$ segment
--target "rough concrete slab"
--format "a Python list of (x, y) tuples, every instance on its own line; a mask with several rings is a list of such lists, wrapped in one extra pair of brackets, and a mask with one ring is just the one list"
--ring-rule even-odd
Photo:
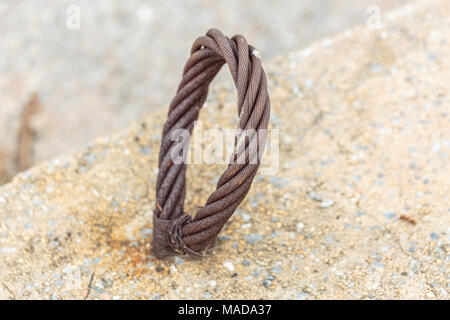
[[(268, 72), (273, 112), (271, 127), (280, 130), (280, 167), (277, 174), (257, 178), (247, 198), (227, 225), (215, 248), (200, 260), (180, 256), (159, 262), (150, 253), (157, 161), (160, 133), (167, 108), (162, 108), (113, 135), (99, 138), (78, 153), (59, 157), (20, 174), (0, 189), (0, 297), (4, 299), (38, 298), (51, 299), (120, 299), (133, 298), (154, 299), (201, 298), (370, 299), (399, 298), (448, 299), (450, 202), (449, 197), (450, 92), (449, 1), (422, 1), (399, 9), (387, 15), (384, 29), (375, 31), (362, 26), (264, 64)], [(205, 127), (230, 128), (236, 123), (234, 89), (229, 81), (214, 88), (201, 115)], [(223, 166), (195, 165), (189, 169), (186, 211), (203, 204)]]

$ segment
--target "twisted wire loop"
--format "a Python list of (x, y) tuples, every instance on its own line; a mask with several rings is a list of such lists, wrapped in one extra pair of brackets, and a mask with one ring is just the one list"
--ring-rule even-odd
[[(184, 68), (181, 82), (169, 108), (168, 117), (163, 129), (159, 160), (159, 172), (156, 185), (156, 207), (153, 214), (154, 232), (152, 245), (155, 256), (160, 258), (177, 253), (200, 255), (212, 245), (217, 235), (245, 197), (256, 174), (266, 142), (266, 134), (270, 113), (270, 104), (266, 77), (257, 51), (249, 45), (243, 36), (236, 35), (230, 39), (216, 29), (210, 29), (207, 34), (196, 39), (191, 50), (191, 55)], [(176, 135), (180, 128), (191, 133), (208, 93), (208, 86), (225, 62), (228, 66), (237, 90), (237, 105), (240, 130), (236, 137), (234, 153), (225, 171), (218, 180), (216, 189), (209, 197), (205, 205), (192, 217), (183, 211), (186, 189), (186, 161), (174, 161), (174, 155), (179, 155), (181, 150), (189, 144), (189, 136)], [(186, 160), (184, 153), (181, 160)]]

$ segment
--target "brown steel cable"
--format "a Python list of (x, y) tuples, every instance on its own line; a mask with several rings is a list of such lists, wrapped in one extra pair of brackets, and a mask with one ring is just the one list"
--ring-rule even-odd
[[(196, 39), (191, 50), (191, 55), (184, 68), (182, 80), (169, 108), (168, 117), (163, 129), (159, 160), (159, 172), (156, 185), (156, 206), (153, 216), (154, 229), (153, 244), (153, 253), (160, 259), (176, 252), (199, 255), (213, 244), (216, 237), (248, 192), (258, 169), (265, 144), (266, 131), (270, 114), (270, 104), (266, 77), (257, 51), (249, 45), (243, 36), (236, 35), (230, 39), (216, 29), (210, 29), (207, 34)], [(186, 163), (173, 162), (172, 155), (179, 151), (180, 145), (185, 146), (188, 142), (178, 143), (173, 134), (179, 129), (184, 129), (191, 133), (199, 112), (206, 99), (209, 85), (224, 63), (228, 64), (233, 80), (237, 89), (237, 102), (240, 134), (235, 141), (235, 152), (227, 168), (219, 179), (215, 190), (209, 197), (204, 207), (201, 207), (193, 218), (183, 211), (186, 188)]]

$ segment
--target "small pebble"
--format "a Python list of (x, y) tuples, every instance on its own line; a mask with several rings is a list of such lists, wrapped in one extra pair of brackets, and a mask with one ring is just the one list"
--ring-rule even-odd
[(430, 239), (436, 240), (440, 238), (439, 234), (435, 233), (436, 232), (431, 232), (430, 237), (432, 238)]
[(254, 244), (262, 240), (263, 239), (261, 235), (257, 234), (251, 234), (246, 236), (247, 242), (247, 243), (252, 244)]
[(396, 217), (396, 214), (393, 212), (386, 212), (388, 213), (384, 213), (384, 217), (387, 219), (392, 219)]
[(72, 273), (72, 268), (69, 264), (69, 266), (66, 266), (63, 270), (64, 273), (68, 274)]
[(309, 295), (308, 293), (304, 292), (299, 292), (301, 293), (297, 293), (296, 298), (298, 300), (302, 300), (306, 299)]
[(59, 280), (54, 283), (56, 287), (57, 286), (61, 286), (65, 283), (63, 281)]
[(379, 262), (376, 262), (372, 263), (372, 266), (375, 268), (383, 268), (384, 266), (384, 264)]
[(91, 286), (91, 290), (92, 289), (101, 294), (105, 293), (104, 292), (104, 290), (96, 286)]
[(289, 184), (289, 180), (284, 178), (281, 178), (274, 176), (269, 179), (269, 182), (278, 189), (282, 189)]
[(177, 273), (178, 270), (177, 270), (176, 266), (172, 264), (173, 265), (170, 265), (169, 269), (171, 274), (173, 274)]
[(151, 152), (151, 148), (149, 147), (142, 147), (140, 152), (145, 155), (149, 154)]
[(228, 262), (226, 262), (222, 265), (227, 269), (232, 272), (233, 270), (234, 272), (234, 267), (233, 263), (226, 261)]
[(109, 279), (101, 278), (102, 289), (103, 288), (107, 288), (112, 286), (113, 282), (113, 281)]
[(418, 261), (413, 259), (413, 260), (410, 261), (410, 267), (413, 272), (417, 272), (421, 265), (422, 264)]
[(219, 235), (219, 239), (223, 241), (226, 241), (231, 239), (231, 236), (227, 235)]
[(270, 280), (266, 279), (262, 280), (262, 282), (263, 286), (268, 287), (270, 287), (272, 283)]
[(333, 205), (334, 201), (328, 198), (325, 199), (321, 202), (320, 207), (324, 208), (331, 207), (329, 206)]
[(88, 163), (92, 163), (96, 160), (96, 156), (94, 154), (88, 153), (85, 156), (85, 158)]
[(322, 202), (322, 197), (317, 193), (314, 191), (310, 191), (308, 194), (308, 198), (312, 199), (312, 200), (320, 202), (321, 200)]
[(143, 228), (145, 229), (141, 229), (140, 232), (141, 234), (148, 235), (152, 234), (153, 232), (152, 228)]
[(216, 287), (217, 284), (215, 280), (211, 280), (210, 282), (209, 280), (209, 285), (212, 287)]
[(272, 272), (277, 273), (275, 274), (280, 274), (282, 272), (280, 268), (276, 267), (275, 266), (272, 270)]

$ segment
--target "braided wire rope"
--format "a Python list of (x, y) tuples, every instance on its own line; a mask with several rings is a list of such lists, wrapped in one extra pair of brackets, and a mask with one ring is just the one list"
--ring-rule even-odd
[[(181, 82), (169, 108), (168, 117), (163, 128), (159, 160), (159, 171), (156, 184), (156, 207), (153, 214), (154, 233), (152, 246), (155, 257), (162, 258), (176, 252), (196, 255), (200, 255), (213, 244), (216, 237), (247, 194), (258, 169), (266, 140), (266, 132), (270, 115), (270, 104), (266, 77), (257, 51), (240, 35), (235, 35), (230, 39), (217, 29), (210, 29), (205, 35), (195, 39), (191, 49), (191, 55), (185, 65)], [(183, 129), (191, 133), (200, 110), (206, 100), (210, 84), (225, 62), (228, 66), (237, 90), (237, 103), (240, 133), (236, 136), (234, 153), (226, 169), (220, 177), (215, 190), (209, 197), (205, 205), (192, 217), (183, 211), (186, 189), (186, 161), (173, 161), (173, 154), (179, 154), (180, 147), (186, 147), (189, 142), (174, 136), (178, 129)]]

